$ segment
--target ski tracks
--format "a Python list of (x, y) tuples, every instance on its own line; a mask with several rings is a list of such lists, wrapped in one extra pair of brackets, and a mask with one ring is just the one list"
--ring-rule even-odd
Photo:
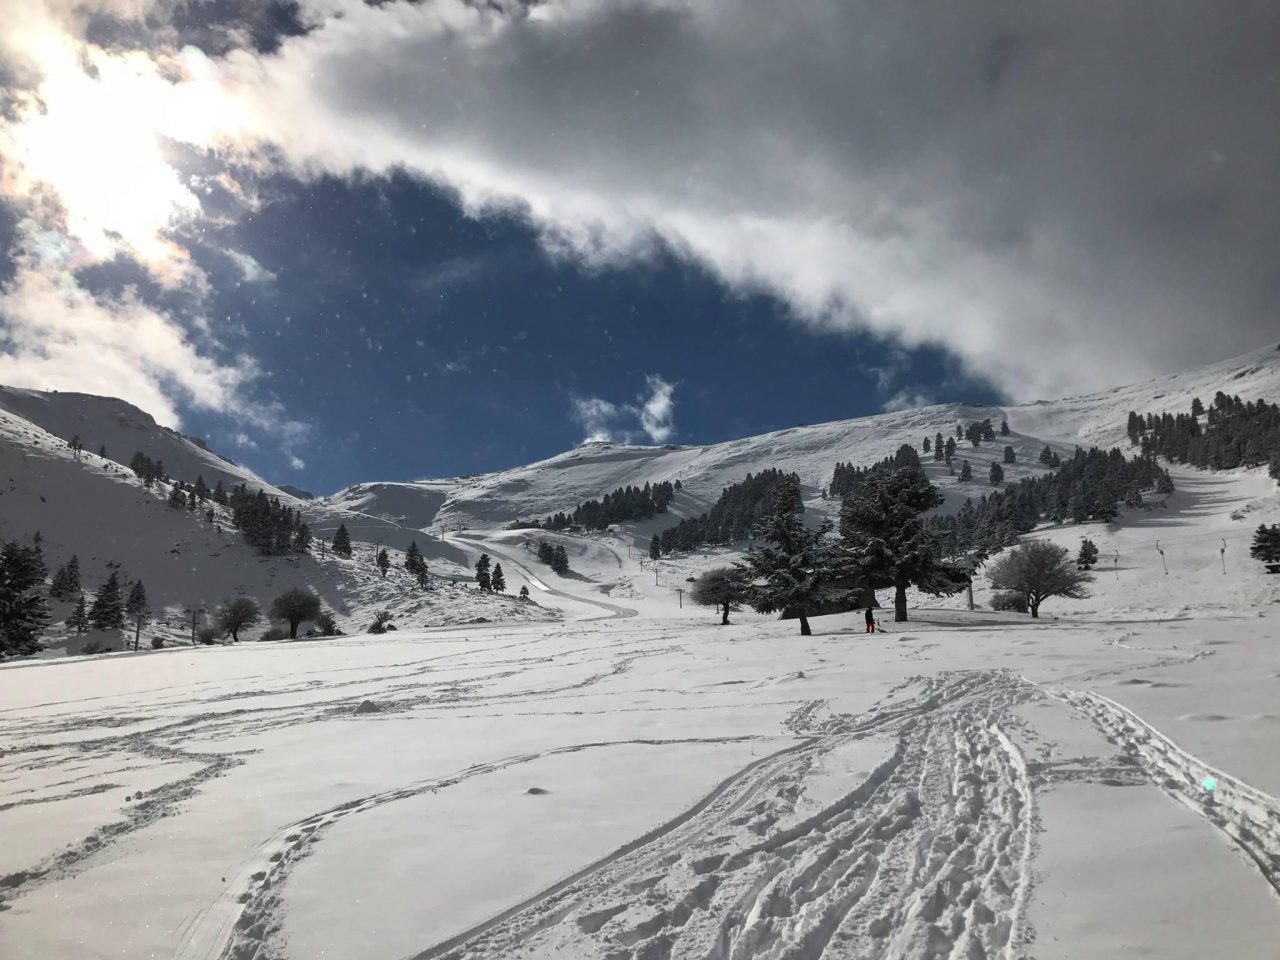
[[(784, 725), (803, 742), (746, 767), (681, 816), (502, 915), (421, 953), (415, 959), (479, 960), (513, 956), (599, 956), (614, 960), (735, 959), (812, 960), (825, 956), (910, 957), (926, 960), (974, 960), (1016, 956), (1027, 935), (1024, 918), (1029, 890), (1034, 818), (1031, 787), (1022, 754), (1002, 729), (1011, 706), (1037, 692), (1004, 670), (947, 674), (916, 682), (916, 696), (881, 704), (863, 715), (827, 715), (820, 701), (792, 713)], [(825, 755), (852, 741), (872, 737), (893, 738), (891, 755), (836, 803), (802, 818), (797, 809), (805, 777)]]
[[(1064, 690), (1055, 694), (1094, 723), (1108, 741), (1116, 745), (1129, 760), (1139, 766), (1148, 779), (1173, 799), (1197, 813), (1223, 834), (1256, 865), (1271, 886), (1280, 894), (1280, 800), (1206, 763), (1180, 747), (1171, 739), (1124, 706), (1098, 693)], [(1203, 784), (1209, 776), (1216, 782), (1214, 790), (1207, 790)]]

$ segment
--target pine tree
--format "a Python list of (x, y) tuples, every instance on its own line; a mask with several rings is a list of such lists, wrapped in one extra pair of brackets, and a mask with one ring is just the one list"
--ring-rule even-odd
[(76, 605), (71, 615), (68, 619), (67, 624), (70, 628), (74, 629), (77, 634), (81, 634), (87, 631), (90, 625), (84, 596), (82, 594), (78, 597)]
[(505, 577), (500, 562), (494, 566), (491, 578), (491, 587), (494, 593), (505, 593), (506, 589)]
[(140, 631), (149, 618), (149, 607), (144, 586), (141, 579), (133, 583), (125, 603), (125, 612), (130, 623), (134, 625), (135, 633), (134, 648), (135, 652), (139, 649)]
[(537, 548), (537, 555), (540, 562), (549, 565), (553, 563), (555, 555), (554, 549), (550, 544), (545, 541), (539, 541)]
[(934, 461), (940, 461), (944, 459), (945, 453), (944, 441), (941, 432), (935, 434), (933, 445), (933, 457)]
[(405, 569), (410, 573), (415, 575), (425, 566), (423, 557), (415, 541), (412, 541), (405, 555), (404, 564)]
[(492, 588), (492, 583), (490, 571), (491, 560), (488, 554), (482, 554), (475, 565), (475, 579), (480, 590), (489, 592)]
[(661, 545), (659, 536), (655, 533), (651, 538), (649, 546), (649, 557), (653, 560), (658, 560), (661, 556)]
[(1078, 570), (1089, 570), (1097, 563), (1099, 556), (1099, 551), (1095, 543), (1090, 538), (1084, 538), (1081, 543), (1075, 562)]
[(43, 584), (46, 570), (38, 547), (28, 547), (16, 542), (5, 542), (0, 547), (0, 657), (31, 654), (39, 649), (39, 632), (48, 619), (47, 603), (39, 591)]
[(75, 434), (69, 442), (68, 445), (72, 452), (75, 460), (79, 461), (84, 448), (84, 444), (79, 436)]
[(79, 560), (74, 554), (69, 561), (57, 570), (53, 577), (49, 592), (51, 597), (61, 600), (70, 600), (80, 594), (81, 589)]
[(990, 482), (993, 486), (997, 486), (1004, 481), (1004, 471), (1000, 464), (993, 461), (990, 465), (989, 478)]
[(749, 549), (740, 566), (746, 586), (745, 599), (759, 613), (790, 612), (798, 616), (801, 636), (812, 635), (807, 612), (838, 594), (834, 581), (837, 571), (835, 548), (828, 537), (830, 523), (825, 521), (815, 529), (807, 529), (799, 514), (799, 497), (791, 486), (776, 489), (770, 512), (760, 520), (759, 535), (763, 542)]
[(949, 595), (961, 589), (969, 581), (965, 572), (942, 562), (940, 546), (925, 526), (924, 513), (943, 503), (942, 495), (919, 470), (905, 469), (877, 475), (841, 507), (840, 526), (842, 552), (857, 572), (860, 580), (868, 587), (893, 587), (894, 593), (895, 621), (907, 620), (906, 591), (911, 585), (934, 595)]
[(948, 461), (955, 456), (956, 449), (956, 444), (954, 438), (947, 438), (944, 449), (945, 457)]
[(306, 523), (299, 523), (294, 533), (293, 542), (293, 550), (298, 553), (304, 553), (308, 552), (313, 538), (308, 526)]
[(558, 574), (562, 575), (569, 572), (570, 566), (566, 548), (562, 545), (556, 545), (552, 562), (552, 570)]
[(972, 480), (972, 472), (968, 459), (962, 461), (959, 477), (959, 482), (966, 482)]
[(1199, 397), (1194, 397), (1191, 406), (1191, 413), (1193, 417), (1199, 417), (1204, 415), (1205, 409), (1203, 404)]
[(376, 558), (376, 564), (380, 571), (382, 578), (385, 578), (390, 565), (390, 560), (386, 549), (380, 549)]
[(519, 592), (519, 596), (521, 600), (529, 600), (530, 598), (529, 590), (527, 585), (522, 585)]
[(168, 505), (173, 508), (178, 509), (182, 509), (186, 507), (186, 500), (180, 482), (175, 481), (172, 485), (168, 497)]
[(926, 436), (923, 441), (922, 446), (922, 451), (926, 453), (931, 452), (931, 442), (930, 437)]
[(1049, 446), (1045, 445), (1038, 457), (1039, 462), (1044, 465), (1051, 465), (1055, 455)]
[(98, 452), (98, 456), (103, 459), (107, 459), (107, 451), (105, 445), (101, 445)]
[(1256, 529), (1250, 552), (1251, 557), (1269, 565), (1280, 563), (1280, 524), (1269, 526), (1263, 524)]
[(106, 581), (101, 584), (95, 594), (94, 600), (89, 612), (89, 617), (92, 627), (99, 630), (122, 629), (124, 624), (123, 604), (117, 571), (113, 570)]
[(340, 523), (338, 528), (334, 535), (331, 546), (334, 554), (347, 558), (350, 558), (352, 554), (352, 547), (349, 535), (344, 523)]
[(1010, 433), (1009, 425), (1008, 424), (1007, 419), (1002, 419), (1000, 430), (1000, 434), (1003, 436), (1008, 436)]
[(1005, 445), (1003, 453), (1003, 462), (1006, 464), (1012, 464), (1016, 462), (1016, 457), (1014, 449), (1011, 445)]

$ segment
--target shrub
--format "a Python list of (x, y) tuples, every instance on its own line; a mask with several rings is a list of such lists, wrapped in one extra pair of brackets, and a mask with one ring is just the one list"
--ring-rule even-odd
[(991, 609), (998, 611), (1014, 611), (1020, 613), (1028, 613), (1027, 599), (1021, 594), (1009, 591), (995, 593), (991, 600)]
[(272, 626), (265, 631), (259, 638), (259, 642), (271, 642), (283, 640), (288, 638), (288, 633), (284, 628), (276, 626)]
[(81, 653), (87, 655), (93, 655), (108, 652), (110, 648), (102, 641), (98, 639), (87, 641), (81, 648)]
[(199, 629), (196, 634), (196, 640), (198, 644), (205, 645), (216, 645), (222, 638), (222, 632), (217, 628), (213, 626), (206, 626)]
[(389, 630), (395, 630), (394, 624), (391, 624), (392, 616), (389, 611), (383, 610), (376, 613), (374, 621), (367, 631), (371, 634), (383, 634)]
[(163, 637), (155, 636), (150, 641), (152, 649), (162, 649), (165, 645), (165, 641)]
[(328, 611), (324, 611), (316, 618), (315, 622), (320, 636), (326, 637), (342, 636), (342, 632), (337, 626), (332, 612)]

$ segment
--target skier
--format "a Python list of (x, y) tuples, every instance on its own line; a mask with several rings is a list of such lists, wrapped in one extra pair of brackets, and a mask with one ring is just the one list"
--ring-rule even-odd
[(874, 633), (876, 628), (876, 623), (874, 615), (873, 608), (868, 607), (865, 612), (866, 633)]

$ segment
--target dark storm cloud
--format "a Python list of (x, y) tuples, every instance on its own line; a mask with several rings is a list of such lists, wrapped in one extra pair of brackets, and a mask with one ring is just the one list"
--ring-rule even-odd
[(514, 204), (541, 225), (556, 249), (592, 259), (626, 257), (651, 248), (653, 237), (714, 270), (730, 285), (775, 290), (807, 321), (823, 327), (864, 326), (911, 344), (941, 342), (1021, 394), (1081, 389), (1254, 346), (1275, 332), (1275, 262), (1280, 250), (1276, 165), (1280, 158), (1280, 5), (1255, 3), (1071, 4), (809, 2), (781, 5), (719, 0), (691, 3), (571, 1), (499, 17), (458, 2), (366, 6), (325, 1), (343, 16), (284, 45), (276, 57), (233, 56), (232, 76), (259, 110), (259, 130), (301, 169), (407, 169), (451, 185), (471, 204)]

